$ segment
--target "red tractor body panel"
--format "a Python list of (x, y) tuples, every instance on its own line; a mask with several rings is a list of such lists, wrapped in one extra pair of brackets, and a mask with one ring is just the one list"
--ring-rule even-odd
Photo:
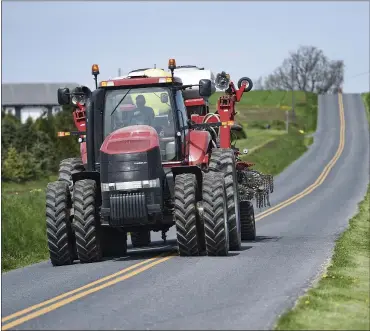
[(155, 129), (149, 126), (145, 125), (135, 125), (116, 130), (106, 137), (100, 149), (103, 152), (107, 154), (117, 154), (138, 153), (145, 152), (159, 146), (159, 138), (157, 133)]
[(81, 144), (80, 142), (80, 153), (83, 164), (87, 164), (87, 153), (86, 142), (82, 142)]
[(185, 105), (186, 107), (199, 106), (205, 105), (205, 102), (203, 98), (198, 98), (196, 99), (191, 99), (185, 100)]

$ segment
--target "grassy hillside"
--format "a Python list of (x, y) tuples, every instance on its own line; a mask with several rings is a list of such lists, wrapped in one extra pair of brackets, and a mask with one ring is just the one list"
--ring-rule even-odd
[[(295, 118), (294, 119), (291, 112), (292, 104), (292, 93), (289, 91), (252, 91), (244, 94), (240, 102), (236, 106), (237, 115), (236, 120), (241, 123), (245, 124), (249, 127), (256, 127), (261, 128), (269, 123), (272, 128), (285, 129), (284, 122), (286, 119), (286, 111), (289, 111), (290, 121), (295, 122), (295, 126), (307, 132), (312, 132), (316, 130), (317, 108), (317, 96), (312, 93), (307, 93), (300, 91), (294, 91)], [(216, 108), (216, 104), (219, 97), (223, 93), (214, 93), (210, 99), (210, 107), (213, 112)]]
[[(295, 116), (294, 118), (291, 111), (292, 101), (292, 93), (287, 91), (252, 91), (244, 94), (242, 99), (236, 106), (236, 121), (243, 125), (247, 138), (239, 140), (235, 145), (242, 150), (245, 148), (249, 149), (250, 153), (242, 158), (246, 160), (256, 163), (255, 169), (275, 175), (283, 170), (306, 151), (308, 146), (313, 142), (313, 138), (308, 136), (316, 130), (317, 118), (317, 94), (294, 91), (295, 107)], [(221, 93), (215, 93), (210, 99), (211, 110), (215, 111), (217, 100)], [(289, 134), (285, 130), (286, 111), (288, 111), (290, 120)], [(270, 125), (270, 129), (266, 129), (267, 125)]]

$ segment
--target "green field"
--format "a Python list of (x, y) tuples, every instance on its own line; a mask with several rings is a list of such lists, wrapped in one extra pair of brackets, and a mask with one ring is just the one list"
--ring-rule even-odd
[(358, 214), (350, 220), (349, 227), (336, 242), (333, 258), (329, 267), (317, 285), (300, 298), (295, 308), (284, 314), (279, 320), (276, 327), (277, 330), (369, 330), (370, 317), (369, 312), (369, 296), (370, 290), (369, 286), (370, 272), (370, 221), (369, 216), (370, 194), (370, 184), (366, 196), (360, 205)]
[[(247, 135), (247, 139), (238, 140), (236, 146), (241, 149), (248, 148), (250, 152), (244, 159), (256, 163), (255, 169), (276, 175), (304, 153), (307, 149), (307, 139), (304, 134), (298, 132), (299, 129), (303, 129), (307, 132), (313, 132), (316, 127), (317, 99), (315, 95), (296, 92), (297, 105), (296, 109), (297, 123), (290, 126), (289, 134), (285, 132), (285, 125), (282, 118), (291, 103), (291, 93), (281, 92), (257, 91), (246, 93), (237, 108), (239, 114), (237, 119), (244, 127)], [(48, 181), (56, 180), (52, 177), (35, 182), (29, 182), (22, 185), (13, 183), (2, 183), (2, 272), (42, 260), (48, 259), (48, 254), (46, 242), (45, 215), (45, 189)], [(263, 128), (267, 123), (271, 123), (271, 130)], [(214, 95), (211, 104), (217, 99)]]

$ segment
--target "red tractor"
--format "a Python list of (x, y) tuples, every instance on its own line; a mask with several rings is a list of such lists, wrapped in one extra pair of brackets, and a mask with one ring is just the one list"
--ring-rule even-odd
[[(208, 79), (201, 79), (197, 85), (185, 85), (173, 72), (176, 67), (175, 59), (169, 59), (169, 75), (156, 75), (137, 72), (131, 76), (104, 81), (97, 85), (98, 65), (92, 67), (96, 88), (93, 92), (84, 86), (71, 91), (67, 88), (58, 89), (58, 101), (60, 105), (75, 104), (76, 108), (73, 114), (78, 131), (59, 134), (64, 135), (76, 134), (80, 136), (81, 158), (71, 158), (61, 162), (59, 180), (48, 184), (46, 198), (47, 235), (51, 261), (54, 266), (70, 264), (77, 259), (82, 263), (101, 261), (103, 256), (124, 256), (127, 252), (127, 233), (130, 233), (133, 246), (138, 247), (146, 246), (151, 242), (150, 231), (162, 231), (162, 238), (166, 241), (166, 232), (175, 224), (179, 256), (194, 256), (206, 254), (210, 256), (227, 256), (229, 250), (241, 250), (241, 240), (255, 240), (256, 233), (253, 204), (251, 200), (272, 192), (272, 179), (250, 169), (250, 164), (238, 160), (240, 152), (231, 145), (231, 132), (242, 129), (234, 123), (235, 105), (241, 98), (244, 92), (252, 89), (252, 81), (248, 78), (240, 80), (238, 90), (232, 82), (218, 101), (216, 113), (211, 114), (201, 98), (207, 99), (214, 91), (214, 83)], [(198, 89), (199, 98), (192, 103), (204, 105), (204, 112), (191, 113), (191, 100), (184, 101), (184, 96), (189, 89)], [(157, 98), (166, 107), (165, 115), (156, 115), (152, 108), (145, 105), (145, 100)]]

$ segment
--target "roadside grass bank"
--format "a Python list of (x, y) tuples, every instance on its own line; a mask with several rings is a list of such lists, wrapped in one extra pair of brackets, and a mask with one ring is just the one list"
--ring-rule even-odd
[(37, 262), (48, 258), (48, 253), (46, 243), (45, 208), (45, 190), (36, 185), (35, 188), (26, 192), (12, 193), (6, 193), (2, 190), (1, 202), (2, 204), (2, 256), (1, 271), (3, 272)]
[(297, 130), (291, 129), (289, 133), (280, 135), (275, 139), (267, 143), (261, 147), (242, 157), (243, 160), (254, 163), (256, 164), (252, 168), (266, 174), (270, 174), (275, 176), (281, 172), (306, 152), (308, 148), (307, 138)]
[(56, 180), (58, 176), (51, 176), (37, 181), (32, 181), (21, 184), (5, 182), (2, 182), (1, 187), (2, 220), (1, 225), (2, 242), (1, 271), (3, 272), (20, 267), (35, 263), (48, 258), (48, 252), (46, 242), (45, 209), (45, 190), (48, 182)]
[(330, 266), (317, 284), (298, 300), (297, 306), (280, 317), (276, 325), (276, 330), (369, 330), (370, 312), (369, 306), (370, 248), (370, 223), (369, 216), (370, 194), (370, 184), (365, 198), (359, 205), (359, 212), (349, 221), (349, 226), (338, 239), (335, 246), (334, 253)]
[(364, 103), (366, 111), (366, 113), (369, 124), (370, 126), (370, 92), (366, 92), (368, 93), (363, 93), (362, 96)]
[[(285, 132), (285, 122), (273, 119), (277, 111), (285, 116), (285, 111), (290, 108), (291, 96), (290, 92), (280, 91), (275, 92), (265, 91), (253, 91), (245, 94), (241, 103), (244, 103), (244, 108), (237, 105), (242, 121), (238, 121), (244, 126), (248, 139), (237, 140), (236, 146), (242, 151), (246, 147), (252, 152), (242, 157), (246, 160), (256, 163), (255, 169), (267, 173), (276, 175), (304, 153), (307, 149), (307, 138), (299, 130), (305, 130), (305, 133), (314, 132), (316, 128), (317, 104), (317, 96), (300, 92), (295, 92), (297, 105), (296, 110), (296, 124), (290, 124), (289, 133)], [(27, 182), (23, 184), (7, 183), (2, 182), (2, 272), (30, 264), (49, 259), (46, 237), (45, 214), (45, 190), (48, 182), (56, 180), (56, 176), (38, 181)], [(270, 107), (261, 118), (259, 112), (264, 111), (264, 106)], [(254, 121), (251, 122), (249, 116), (254, 113)], [(271, 129), (265, 129), (265, 124), (271, 124)]]

